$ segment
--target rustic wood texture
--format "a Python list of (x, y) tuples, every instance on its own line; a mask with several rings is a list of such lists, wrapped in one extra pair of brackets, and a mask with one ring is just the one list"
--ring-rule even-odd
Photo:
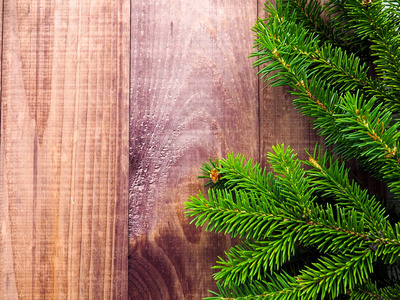
[(0, 196), (1, 231), (0, 246), (0, 299), (123, 299), (127, 297), (128, 193), (129, 135), (129, 0), (68, 1), (50, 0), (4, 0), (4, 24), (2, 72), (2, 98)]
[(302, 158), (306, 158), (303, 148), (312, 149), (316, 141), (321, 142), (309, 121), (293, 108), (292, 99), (283, 88), (271, 88), (259, 81), (248, 57), (252, 50), (253, 35), (250, 29), (258, 17), (265, 17), (262, 0), (202, 1), (176, 0), (159, 1), (137, 0), (12, 0), (0, 2), (1, 73), (0, 198), (0, 299), (52, 298), (63, 299), (199, 299), (210, 294), (206, 290), (216, 288), (211, 275), (216, 259), (235, 242), (226, 237), (204, 232), (203, 228), (195, 228), (183, 214), (183, 203), (202, 188), (204, 181), (197, 179), (199, 168), (209, 158), (224, 157), (229, 152), (241, 153), (266, 165), (265, 154), (277, 143), (290, 144)]
[(220, 254), (231, 245), (231, 240), (223, 236), (204, 232), (203, 228), (196, 229), (183, 214), (184, 202), (202, 188), (204, 181), (197, 179), (199, 168), (207, 159), (225, 156), (229, 152), (242, 153), (257, 160), (259, 155), (258, 118), (258, 80), (248, 55), (252, 52), (253, 34), (250, 29), (257, 17), (257, 0), (207, 1), (172, 0), (159, 2), (144, 1), (132, 1), (131, 14), (131, 76), (131, 80), (130, 203), (130, 235), (129, 294), (131, 299), (199, 299), (210, 294), (206, 290), (217, 288), (213, 282), (211, 268)]

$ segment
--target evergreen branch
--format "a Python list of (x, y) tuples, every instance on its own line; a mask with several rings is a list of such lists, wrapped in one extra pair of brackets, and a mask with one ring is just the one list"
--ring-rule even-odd
[(358, 285), (366, 282), (369, 277), (369, 273), (373, 272), (374, 255), (372, 255), (370, 251), (367, 251), (355, 254), (339, 255), (320, 258), (318, 263), (313, 263), (314, 268), (306, 267), (297, 278), (298, 285), (301, 290), (309, 295), (310, 299), (316, 299), (319, 294), (323, 300), (328, 295), (333, 298), (343, 294), (347, 293), (348, 289), (353, 289)]
[(363, 1), (352, 0), (347, 3), (350, 19), (354, 33), (364, 38), (368, 38), (372, 43), (371, 47), (372, 55), (378, 57), (375, 62), (377, 74), (384, 80), (386, 86), (397, 91), (400, 87), (400, 75), (398, 71), (400, 68), (400, 36), (398, 33), (399, 19), (393, 16), (393, 10), (387, 8), (387, 4), (381, 0), (376, 0), (366, 3)]
[(205, 298), (205, 300), (248, 300), (252, 299), (263, 300), (287, 300), (302, 299), (300, 291), (293, 287), (295, 283), (295, 279), (284, 272), (279, 273), (273, 273), (272, 276), (267, 273), (266, 278), (270, 281), (254, 281), (252, 285), (249, 284), (235, 285), (228, 287), (218, 284), (219, 293), (213, 293), (217, 296)]
[(353, 210), (349, 210), (342, 208), (336, 208), (336, 215), (332, 205), (327, 205), (327, 209), (323, 209), (317, 206), (312, 207), (304, 216), (307, 220), (306, 224), (298, 222), (300, 224), (295, 228), (299, 235), (298, 240), (306, 245), (316, 245), (319, 250), (323, 252), (344, 253), (348, 251), (351, 252), (362, 249), (368, 248), (368, 241), (370, 232), (366, 233), (364, 229), (365, 217)]
[(392, 227), (386, 219), (385, 210), (380, 203), (376, 200), (374, 196), (369, 196), (367, 190), (361, 190), (360, 186), (355, 182), (350, 182), (349, 177), (349, 169), (345, 169), (345, 164), (333, 159), (333, 157), (326, 152), (322, 156), (319, 146), (314, 149), (314, 155), (309, 155), (309, 161), (304, 162), (313, 168), (307, 172), (312, 179), (312, 186), (324, 197), (331, 197), (338, 205), (346, 207), (350, 209), (354, 209), (358, 212), (365, 215), (365, 224), (370, 230), (381, 231), (385, 231)]
[(262, 280), (268, 269), (271, 272), (276, 271), (294, 255), (297, 240), (295, 231), (290, 228), (283, 229), (282, 234), (271, 236), (265, 241), (254, 242), (252, 241), (245, 241), (243, 246), (239, 245), (230, 249), (226, 254), (227, 259), (219, 258), (216, 266), (212, 268), (221, 270), (214, 274), (214, 278), (217, 282), (222, 280), (224, 286), (232, 286), (232, 284), (238, 285), (246, 283), (247, 281)]
[(392, 286), (389, 286), (379, 289), (380, 294), (382, 295), (383, 299), (398, 300), (400, 299), (400, 285), (398, 284), (396, 284)]
[(232, 154), (228, 154), (228, 158), (219, 160), (220, 166), (216, 169), (221, 175), (221, 180), (226, 181), (224, 187), (230, 190), (243, 190), (250, 191), (258, 195), (265, 195), (265, 196), (273, 199), (278, 202), (283, 202), (279, 187), (276, 183), (272, 173), (266, 173), (266, 170), (261, 168), (258, 163), (254, 164), (251, 159), (245, 162), (245, 156), (238, 154), (236, 157)]
[(325, 5), (324, 9), (327, 13), (328, 20), (327, 23), (333, 30), (332, 30), (337, 37), (336, 39), (340, 41), (340, 44), (338, 44), (333, 41), (330, 44), (341, 47), (341, 48), (354, 54), (363, 59), (363, 61), (370, 61), (369, 44), (365, 38), (355, 35), (353, 31), (352, 24), (349, 20), (351, 19), (347, 5), (348, 0), (329, 0)]
[(274, 153), (268, 153), (267, 157), (272, 166), (273, 169), (276, 174), (280, 175), (280, 185), (282, 186), (281, 193), (285, 198), (287, 202), (293, 202), (295, 206), (299, 206), (305, 207), (314, 200), (313, 193), (313, 189), (309, 189), (310, 183), (310, 179), (305, 176), (305, 172), (300, 165), (300, 160), (295, 159), (297, 154), (293, 154), (293, 150), (287, 147), (285, 151), (284, 145), (273, 146)]
[(259, 163), (254, 164), (250, 158), (246, 163), (244, 156), (239, 154), (235, 156), (229, 153), (227, 159), (216, 159), (215, 161), (209, 160), (209, 162), (203, 164), (199, 178), (205, 178), (209, 180), (205, 186), (212, 185), (212, 189), (243, 190), (250, 191), (257, 195), (261, 195), (262, 194), (279, 202), (282, 202), (279, 186), (274, 179), (272, 173), (267, 173), (265, 168), (261, 168)]
[[(400, 102), (398, 97), (389, 92), (386, 86), (378, 79), (372, 80), (367, 75), (368, 68), (365, 64), (361, 64), (360, 60), (353, 54), (347, 55), (347, 53), (340, 48), (333, 48), (331, 44), (324, 46), (318, 46), (319, 42), (318, 38), (305, 29), (293, 22), (293, 18), (279, 15), (277, 11), (270, 13), (274, 13), (272, 21), (268, 21), (268, 29), (265, 23), (261, 21), (257, 22), (253, 29), (257, 33), (256, 45), (259, 51), (251, 54), (260, 58), (254, 65), (257, 66), (273, 61), (271, 65), (262, 69), (260, 72), (263, 78), (273, 71), (278, 71), (278, 73), (269, 77), (270, 80), (280, 77), (284, 77), (285, 73), (279, 64), (274, 63), (271, 54), (278, 53), (288, 53), (293, 57), (302, 57), (306, 62), (289, 58), (284, 59), (286, 66), (292, 66), (297, 63), (302, 63), (302, 68), (306, 73), (306, 77), (318, 78), (325, 81), (325, 85), (341, 94), (347, 91), (351, 91), (356, 88), (360, 89), (369, 97), (377, 96), (380, 102), (385, 101), (391, 107), (400, 107)], [(278, 83), (279, 79), (272, 82), (271, 85)]]
[(341, 107), (344, 113), (336, 115), (337, 119), (336, 123), (347, 140), (351, 141), (350, 147), (346, 146), (338, 145), (337, 151), (347, 158), (357, 157), (362, 165), (372, 172), (373, 175), (384, 180), (393, 193), (398, 197), (400, 194), (400, 164), (400, 154), (397, 150), (400, 146), (398, 142), (400, 135), (398, 130), (400, 123), (396, 123), (391, 126), (386, 126), (392, 121), (390, 112), (379, 105), (374, 108), (374, 100), (367, 102), (361, 96), (346, 94), (342, 103)]
[(397, 20), (397, 24), (399, 22), (400, 16), (400, 3), (396, 0), (386, 0), (385, 3), (386, 7), (389, 11), (389, 12), (393, 17), (394, 20)]
[[(266, 75), (273, 71), (279, 70), (274, 76), (281, 76), (272, 85), (288, 85), (297, 90), (291, 93), (298, 97), (294, 103), (301, 107), (303, 113), (315, 118), (316, 128), (322, 128), (320, 134), (327, 134), (327, 144), (337, 144), (335, 149), (347, 158), (358, 158), (364, 166), (373, 171), (375, 176), (385, 180), (396, 195), (400, 197), (400, 181), (394, 178), (400, 178), (399, 157), (397, 151), (397, 140), (400, 136), (397, 130), (399, 124), (397, 123), (390, 127), (386, 128), (391, 121), (390, 113), (379, 106), (368, 115), (359, 113), (363, 108), (365, 112), (371, 109), (376, 100), (369, 101), (367, 106), (363, 98), (356, 95), (346, 94), (340, 106), (337, 96), (325, 92), (320, 82), (312, 78), (309, 84), (307, 80), (307, 76), (304, 71), (310, 64), (298, 56), (282, 54), (275, 49), (276, 43), (270, 39), (269, 35), (263, 35), (265, 45), (274, 50), (270, 53), (266, 51), (266, 55), (272, 63), (260, 71)], [(357, 113), (352, 118), (346, 117), (349, 113)], [(385, 175), (381, 176), (378, 170), (383, 170)], [(265, 59), (263, 58), (256, 63), (264, 63)], [(316, 98), (315, 94), (321, 98)]]
[(390, 300), (392, 299), (383, 298), (376, 284), (376, 283), (371, 282), (371, 280), (367, 280), (364, 284), (357, 286), (350, 294), (350, 299), (353, 300)]
[(209, 299), (236, 299), (316, 299), (321, 296), (322, 300), (327, 295), (333, 298), (348, 291), (365, 282), (369, 279), (369, 273), (373, 272), (373, 266), (374, 256), (368, 251), (355, 255), (340, 255), (320, 258), (318, 262), (312, 264), (314, 268), (307, 267), (295, 278), (281, 272), (281, 274), (273, 273), (273, 277), (266, 273), (267, 278), (272, 280), (262, 286), (263, 291), (260, 289), (261, 285), (251, 285), (259, 288), (256, 293), (246, 290), (243, 286), (234, 284), (233, 286), (227, 287), (223, 285), (219, 285), (220, 294), (216, 297), (208, 298)]
[(341, 210), (341, 214), (335, 215), (334, 210), (329, 205), (326, 210), (316, 205), (295, 205), (293, 200), (286, 200), (291, 204), (289, 209), (286, 203), (277, 203), (263, 196), (259, 197), (240, 191), (209, 190), (209, 201), (201, 194), (190, 198), (190, 202), (185, 203), (187, 210), (185, 214), (194, 218), (191, 223), (195, 222), (196, 226), (204, 226), (207, 221), (206, 231), (224, 232), (233, 236), (245, 237), (249, 239), (264, 239), (291, 228), (299, 232), (299, 239), (310, 244), (318, 243), (325, 240), (320, 246), (322, 250), (326, 244), (327, 250), (334, 251), (340, 244), (345, 243), (353, 248), (361, 244), (367, 237), (363, 229), (363, 219), (353, 211)]
[(226, 181), (225, 180), (221, 180), (221, 176), (222, 174), (218, 171), (220, 168), (220, 163), (218, 159), (214, 161), (210, 159), (208, 160), (210, 161), (203, 163), (203, 165), (200, 169), (200, 174), (197, 178), (204, 178), (208, 180), (206, 184), (205, 183), (204, 187), (211, 186), (215, 189), (226, 189), (225, 185)]
[(384, 238), (381, 237), (374, 240), (371, 245), (370, 248), (374, 250), (376, 246), (376, 255), (380, 256), (385, 262), (389, 264), (393, 264), (399, 261), (400, 259), (400, 244), (399, 240)]
[(350, 295), (350, 300), (370, 300), (368, 299), (375, 300), (400, 300), (400, 285), (389, 286), (382, 288), (378, 288), (377, 284), (369, 280), (353, 290)]
[[(336, 214), (330, 205), (323, 209), (309, 201), (296, 201), (292, 199), (299, 199), (297, 194), (288, 192), (285, 203), (279, 203), (275, 200), (264, 197), (255, 197), (253, 193), (247, 194), (239, 190), (231, 192), (218, 190), (209, 192), (209, 202), (201, 195), (196, 198), (191, 198), (192, 202), (187, 203), (187, 209), (191, 209), (187, 214), (194, 217), (197, 226), (202, 226), (209, 220), (206, 230), (224, 231), (233, 235), (255, 239), (273, 238), (277, 234), (286, 236), (294, 242), (298, 240), (307, 245), (318, 245), (318, 249), (327, 252), (343, 251), (341, 247), (346, 246), (349, 252), (361, 248), (370, 248), (369, 244), (385, 243), (384, 254), (393, 253), (387, 249), (388, 240), (371, 240), (377, 235), (372, 232), (367, 235), (364, 231), (365, 216), (351, 210), (347, 210), (340, 208), (336, 208)], [(275, 148), (276, 156), (270, 155), (273, 165), (278, 165), (285, 161), (292, 170), (296, 164), (291, 150), (283, 151), (283, 146)], [(278, 265), (284, 262), (278, 260)], [(282, 256), (286, 256), (285, 249)], [(290, 188), (288, 183), (285, 188)], [(296, 235), (291, 235), (294, 230)], [(250, 271), (256, 275), (256, 271)], [(284, 172), (285, 167), (280, 171)], [(300, 187), (295, 185), (297, 190)], [(392, 234), (391, 238), (395, 238)]]
[[(196, 222), (196, 226), (202, 226), (208, 221), (206, 230), (224, 231), (235, 236), (247, 237), (249, 239), (263, 239), (284, 232), (288, 233), (288, 228), (299, 233), (297, 239), (307, 244), (319, 244), (319, 249), (326, 251), (336, 251), (340, 245), (347, 245), (350, 250), (359, 247), (368, 247), (364, 241), (373, 237), (373, 233), (367, 236), (364, 230), (365, 217), (355, 211), (338, 208), (336, 214), (329, 204), (326, 209), (312, 203), (313, 198), (307, 197), (307, 202), (298, 195), (295, 189), (304, 190), (305, 188), (297, 185), (297, 178), (290, 188), (290, 181), (283, 185), (289, 190), (283, 202), (275, 199), (283, 199), (279, 194), (274, 198), (269, 198), (262, 194), (247, 193), (241, 190), (232, 191), (216, 190), (209, 190), (209, 201), (201, 194), (191, 198), (191, 202), (186, 203), (187, 215), (195, 217), (191, 222)], [(292, 168), (297, 164), (289, 147), (285, 152), (282, 146), (275, 148), (276, 152), (275, 157), (270, 154), (271, 161), (275, 166), (285, 161)], [(302, 174), (300, 179), (304, 179)], [(391, 238), (395, 238), (394, 234)]]
[[(285, 6), (289, 8), (288, 10), (295, 18), (294, 23), (299, 24), (300, 22), (302, 27), (318, 34), (320, 40), (324, 42), (329, 41), (335, 45), (339, 45), (344, 46), (343, 42), (340, 39), (337, 35), (335, 35), (329, 22), (326, 25), (326, 23), (322, 16), (324, 10), (322, 6), (320, 1), (316, 0), (306, 1), (308, 0), (283, 0), (281, 4), (279, 0), (277, 6)], [(270, 10), (267, 6), (267, 11), (271, 11)]]
[(263, 238), (271, 234), (277, 228), (286, 224), (285, 212), (280, 207), (281, 205), (272, 199), (268, 199), (264, 196), (258, 197), (253, 194), (248, 194), (243, 191), (209, 190), (209, 201), (201, 193), (195, 197), (190, 198), (191, 201), (185, 203), (186, 210), (185, 214), (194, 218), (191, 223), (195, 222), (196, 226), (203, 226), (208, 221), (206, 228), (207, 231), (212, 231), (228, 233), (235, 237), (237, 236), (249, 239)]

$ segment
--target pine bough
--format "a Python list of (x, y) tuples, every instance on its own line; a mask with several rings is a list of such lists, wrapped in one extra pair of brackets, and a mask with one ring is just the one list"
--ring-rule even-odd
[(351, 299), (355, 300), (374, 299), (400, 299), (400, 224), (398, 218), (389, 218), (386, 209), (381, 202), (349, 178), (349, 170), (344, 167), (343, 159), (354, 159), (373, 176), (385, 182), (396, 199), (400, 199), (400, 169), (399, 124), (397, 117), (400, 112), (400, 5), (396, 1), (359, 0), (332, 0), (323, 6), (316, 0), (277, 0), (276, 5), (266, 4), (267, 18), (259, 21), (254, 25), (256, 51), (251, 55), (258, 58), (255, 65), (271, 86), (290, 86), (289, 92), (295, 96), (294, 103), (304, 115), (311, 116), (318, 131), (325, 139), (327, 145), (333, 147), (333, 153), (322, 153), (317, 145), (307, 162), (299, 160), (290, 148), (278, 144), (268, 156), (273, 172), (268, 173), (258, 165), (240, 155), (230, 155), (226, 158), (205, 163), (200, 177), (211, 178), (208, 195), (199, 194), (186, 203), (186, 213), (197, 226), (205, 226), (207, 230), (242, 238), (243, 242), (229, 250), (224, 258), (219, 258), (214, 276), (220, 291), (208, 299)]

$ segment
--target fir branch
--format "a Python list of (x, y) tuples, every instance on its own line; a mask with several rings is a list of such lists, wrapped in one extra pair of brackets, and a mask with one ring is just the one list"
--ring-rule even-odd
[(398, 142), (400, 135), (398, 130), (400, 123), (396, 123), (391, 126), (386, 126), (392, 121), (390, 112), (385, 109), (381, 109), (380, 105), (374, 108), (374, 100), (367, 102), (361, 96), (346, 94), (342, 103), (341, 107), (344, 113), (337, 115), (336, 123), (341, 129), (342, 134), (351, 142), (350, 147), (341, 145), (336, 146), (337, 151), (347, 158), (352, 158), (356, 157), (362, 165), (372, 172), (372, 174), (388, 183), (388, 186), (398, 198), (400, 194), (400, 154), (397, 150), (400, 146)]
[[(357, 34), (362, 37), (367, 38), (371, 41), (371, 54), (378, 57), (374, 62), (376, 66), (376, 70), (379, 77), (383, 78), (386, 86), (395, 90), (398, 98), (398, 91), (400, 87), (400, 75), (398, 71), (400, 68), (400, 36), (398, 33), (399, 19), (393, 16), (393, 10), (389, 9), (384, 1), (380, 0), (375, 0), (370, 2), (351, 0), (346, 4), (349, 10), (350, 21), (355, 34)], [(398, 109), (397, 105), (394, 109)]]
[[(278, 1), (277, 6), (284, 6), (288, 7), (288, 11), (295, 17), (294, 23), (298, 24), (300, 23), (302, 27), (318, 34), (319, 38), (322, 42), (330, 42), (335, 45), (339, 46), (345, 46), (343, 42), (340, 37), (335, 34), (330, 23), (325, 21), (323, 17), (323, 8), (320, 1), (316, 0), (306, 1), (308, 0), (283, 0), (282, 3)], [(270, 8), (267, 5), (266, 10), (270, 12)]]
[[(325, 209), (314, 203), (312, 197), (299, 198), (298, 192), (306, 189), (313, 190), (308, 184), (298, 185), (298, 181), (305, 179), (305, 172), (300, 167), (297, 159), (290, 148), (285, 150), (283, 146), (276, 146), (274, 154), (269, 155), (273, 168), (281, 175), (278, 180), (281, 187), (289, 191), (284, 198), (278, 197), (267, 199), (264, 194), (260, 194), (256, 197), (254, 193), (247, 194), (244, 190), (223, 191), (223, 190), (210, 191), (208, 201), (201, 195), (187, 203), (187, 209), (192, 210), (186, 213), (195, 217), (192, 221), (201, 226), (208, 222), (206, 230), (224, 231), (233, 235), (259, 240), (266, 239), (258, 242), (245, 242), (246, 247), (240, 246), (231, 249), (227, 256), (227, 261), (221, 258), (217, 267), (220, 271), (215, 276), (215, 280), (223, 280), (226, 285), (242, 284), (254, 277), (260, 278), (269, 269), (278, 269), (295, 254), (295, 244), (299, 242), (305, 245), (314, 245), (321, 251), (325, 253), (354, 253), (362, 251), (373, 250), (383, 257), (388, 257), (388, 262), (392, 263), (396, 261), (400, 250), (399, 243), (392, 230), (391, 240), (380, 232), (366, 232), (364, 226), (366, 222), (364, 215), (356, 211), (338, 207), (335, 211), (329, 204)], [(255, 170), (250, 164), (244, 164), (248, 170)], [(280, 183), (283, 179), (287, 180), (286, 184)], [(284, 199), (284, 203), (275, 200)], [(240, 158), (240, 165), (245, 161)]]
[[(273, 85), (288, 85), (297, 90), (291, 93), (299, 98), (294, 100), (295, 104), (300, 107), (303, 113), (315, 118), (316, 128), (322, 128), (320, 133), (327, 135), (327, 144), (337, 144), (335, 150), (347, 158), (356, 158), (379, 178), (385, 180), (396, 195), (400, 197), (400, 181), (395, 178), (400, 178), (399, 155), (397, 151), (397, 140), (400, 136), (397, 130), (399, 123), (387, 128), (391, 121), (390, 113), (379, 106), (372, 111), (370, 115), (360, 114), (361, 110), (366, 111), (371, 109), (376, 100), (370, 100), (366, 106), (363, 97), (347, 93), (341, 102), (337, 95), (327, 93), (320, 81), (313, 79), (308, 84), (305, 70), (311, 65), (305, 59), (298, 56), (279, 52), (275, 50), (277, 45), (267, 34), (263, 36), (263, 44), (274, 50), (265, 54), (272, 63), (260, 71), (266, 75), (273, 71), (279, 70), (273, 77), (282, 76), (274, 81)], [(256, 64), (261, 64), (265, 62), (266, 58), (261, 58)], [(355, 113), (356, 116), (347, 117), (347, 115)], [(382, 176), (377, 170), (385, 172)]]
[(319, 250), (326, 253), (329, 252), (337, 253), (354, 252), (354, 251), (368, 248), (368, 243), (369, 236), (373, 233), (365, 231), (364, 226), (365, 220), (364, 216), (355, 211), (337, 207), (336, 212), (331, 205), (327, 205), (326, 210), (318, 206), (314, 206), (309, 209), (308, 213), (304, 216), (307, 220), (306, 224), (300, 222), (296, 229), (299, 236), (298, 240), (306, 245), (316, 245)]
[(214, 278), (217, 282), (222, 280), (224, 286), (231, 286), (234, 284), (238, 285), (255, 280), (262, 280), (266, 273), (279, 270), (282, 265), (290, 260), (294, 256), (297, 241), (296, 232), (290, 228), (285, 228), (281, 234), (268, 237), (267, 241), (245, 241), (243, 246), (239, 245), (230, 249), (226, 254), (227, 259), (220, 258), (216, 265), (213, 269), (221, 270), (214, 274)]
[[(276, 85), (286, 75), (281, 65), (274, 62), (273, 57), (274, 53), (284, 53), (290, 58), (283, 59), (287, 67), (293, 66), (295, 64), (302, 64), (301, 69), (304, 71), (307, 78), (318, 78), (325, 81), (325, 86), (330, 86), (331, 89), (341, 94), (347, 91), (351, 91), (357, 88), (362, 90), (368, 97), (372, 97), (376, 96), (379, 101), (387, 103), (392, 107), (400, 107), (399, 98), (391, 93), (383, 83), (378, 79), (372, 79), (367, 76), (368, 69), (365, 63), (361, 64), (360, 59), (353, 54), (347, 55), (347, 53), (340, 48), (329, 45), (318, 46), (319, 42), (318, 37), (311, 33), (294, 22), (292, 17), (285, 15), (280, 15), (278, 11), (271, 10), (271, 19), (267, 24), (262, 21), (257, 22), (253, 29), (257, 35), (256, 44), (259, 52), (255, 52), (251, 55), (260, 57), (254, 65), (259, 66), (272, 61), (272, 64), (263, 68), (260, 72), (263, 78), (274, 71), (278, 71), (276, 75), (269, 76), (269, 80), (279, 78), (271, 82), (272, 86)], [(296, 60), (291, 57), (303, 57), (303, 60)], [(290, 31), (290, 35), (286, 34)]]
[(313, 264), (314, 268), (308, 267), (296, 278), (300, 289), (311, 297), (308, 299), (316, 299), (319, 294), (323, 300), (328, 295), (333, 298), (346, 293), (348, 289), (352, 289), (366, 281), (369, 277), (369, 273), (373, 273), (374, 254), (373, 256), (369, 250), (361, 253), (355, 254), (340, 255), (321, 258), (318, 262)]
[(344, 206), (350, 209), (354, 209), (358, 212), (365, 215), (366, 219), (365, 225), (371, 230), (380, 231), (385, 231), (389, 229), (393, 230), (385, 215), (385, 210), (375, 197), (368, 194), (368, 190), (361, 190), (358, 184), (349, 181), (349, 169), (345, 169), (345, 164), (333, 159), (333, 157), (326, 152), (322, 155), (319, 147), (316, 146), (313, 155), (309, 155), (309, 161), (304, 162), (313, 168), (306, 173), (312, 178), (312, 185), (316, 191), (320, 192), (322, 197), (331, 197), (340, 206)]
[(195, 222), (196, 226), (203, 226), (208, 222), (206, 226), (207, 231), (225, 232), (225, 234), (259, 240), (284, 232), (289, 228), (298, 232), (298, 239), (308, 244), (320, 243), (319, 247), (323, 250), (325, 246), (329, 251), (333, 251), (344, 242), (350, 249), (360, 246), (367, 237), (363, 227), (364, 219), (353, 211), (342, 209), (337, 216), (331, 206), (324, 209), (317, 205), (310, 204), (306, 205), (299, 203), (296, 207), (294, 199), (287, 199), (285, 203), (277, 203), (263, 196), (258, 198), (253, 194), (248, 194), (242, 191), (237, 191), (209, 190), (209, 201), (201, 194), (190, 198), (191, 201), (186, 203), (186, 215), (194, 218), (191, 223)]
[(355, 54), (359, 57), (364, 61), (370, 61), (369, 45), (368, 41), (364, 37), (360, 37), (354, 34), (354, 31), (352, 27), (352, 23), (348, 21), (353, 17), (350, 17), (349, 12), (347, 5), (348, 0), (329, 0), (325, 5), (324, 9), (327, 13), (327, 17), (328, 19), (327, 23), (332, 29), (334, 35), (336, 35), (336, 39), (341, 42), (337, 43), (331, 41), (327, 44), (331, 44), (334, 46), (338, 46), (345, 50)]
[(400, 299), (400, 285), (398, 284), (396, 284), (392, 286), (389, 286), (379, 289), (379, 294), (381, 294), (383, 299), (398, 300)]
[(281, 205), (272, 199), (268, 199), (262, 195), (259, 197), (253, 194), (248, 194), (243, 191), (209, 190), (209, 200), (204, 197), (201, 193), (195, 197), (191, 197), (189, 202), (185, 202), (186, 210), (185, 215), (194, 217), (191, 223), (195, 222), (196, 226), (203, 226), (207, 222), (206, 231), (224, 232), (226, 234), (230, 234), (234, 237), (245, 237), (248, 239), (265, 237), (271, 234), (277, 228), (281, 226), (285, 226), (285, 212), (281, 209)]
[(313, 190), (310, 186), (310, 179), (305, 176), (305, 172), (301, 167), (301, 161), (296, 159), (296, 154), (293, 154), (293, 150), (288, 147), (285, 150), (284, 145), (273, 146), (274, 153), (268, 153), (267, 157), (276, 175), (280, 175), (280, 185), (282, 186), (281, 193), (285, 198), (286, 202), (293, 202), (295, 206), (300, 206), (305, 207), (311, 203), (315, 198), (313, 195)]
[(251, 159), (246, 162), (244, 156), (239, 154), (236, 156), (229, 154), (227, 158), (219, 160), (220, 164), (216, 171), (221, 174), (221, 180), (225, 182), (224, 187), (229, 190), (243, 190), (250, 191), (258, 195), (265, 195), (265, 196), (273, 199), (278, 202), (282, 202), (282, 198), (279, 186), (276, 184), (272, 173), (266, 173), (266, 170), (261, 168), (258, 163), (254, 164)]
[(205, 300), (248, 300), (253, 299), (262, 300), (266, 299), (277, 300), (302, 299), (300, 291), (293, 286), (295, 283), (295, 278), (283, 272), (279, 273), (272, 273), (272, 276), (268, 274), (266, 276), (267, 281), (254, 281), (252, 285), (248, 284), (235, 285), (228, 287), (218, 284), (219, 293), (213, 293), (217, 296), (205, 298)]
[(400, 300), (400, 285), (389, 286), (382, 288), (378, 288), (377, 283), (369, 280), (363, 284), (356, 287), (350, 294), (350, 300), (370, 300), (368, 299), (375, 300)]

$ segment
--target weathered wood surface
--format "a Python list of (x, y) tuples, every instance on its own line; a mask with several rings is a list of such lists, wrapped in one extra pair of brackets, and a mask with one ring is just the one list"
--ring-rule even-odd
[(130, 227), (129, 295), (131, 299), (200, 299), (208, 294), (207, 289), (216, 289), (211, 276), (211, 267), (231, 242), (225, 236), (205, 233), (203, 228), (196, 229), (183, 214), (183, 203), (202, 188), (204, 181), (197, 179), (200, 165), (209, 158), (225, 156), (229, 152), (241, 152), (249, 157), (258, 158), (258, 82), (256, 73), (247, 57), (251, 52), (253, 35), (250, 29), (257, 17), (257, 0), (216, 1), (208, 0), (200, 1), (174, 0), (157, 2), (144, 1), (132, 1), (131, 98)]
[[(263, 17), (263, 0), (202, 1), (174, 0), (163, 1), (129, 0), (64, 1), (56, 0), (12, 0), (0, 2), (0, 20), (4, 35), (0, 44), (1, 61), (0, 218), (0, 299), (50, 298), (89, 299), (198, 299), (209, 294), (207, 290), (216, 288), (211, 276), (215, 261), (233, 242), (222, 235), (205, 233), (203, 228), (195, 229), (183, 215), (183, 203), (201, 189), (204, 182), (197, 179), (199, 168), (208, 158), (223, 157), (229, 152), (243, 153), (265, 165), (265, 155), (275, 143), (289, 144), (305, 159), (304, 148), (312, 149), (318, 139), (309, 121), (295, 110), (285, 88), (269, 88), (259, 81), (248, 57), (252, 50), (253, 35), (250, 29), (258, 16)], [(129, 191), (129, 244), (128, 239), (128, 187)]]
[(2, 98), (0, 196), (1, 231), (0, 248), (0, 299), (125, 299), (127, 295), (127, 224), (129, 144), (129, 0), (68, 1), (48, 0), (4, 0), (2, 80)]

